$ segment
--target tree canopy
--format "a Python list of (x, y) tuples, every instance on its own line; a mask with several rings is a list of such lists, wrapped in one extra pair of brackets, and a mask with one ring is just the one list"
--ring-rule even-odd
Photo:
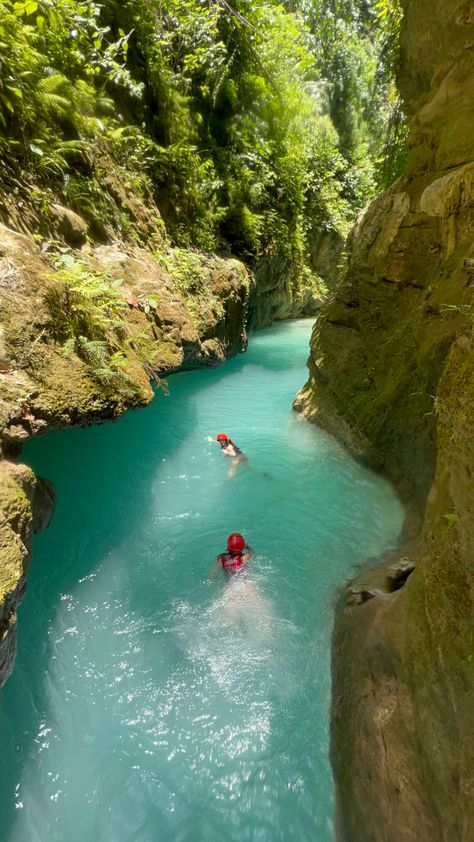
[(395, 177), (400, 154), (403, 125), (394, 80), (396, 42), (400, 18), (398, 0), (296, 0), (282, 4), (269, 0), (89, 0), (0, 0), (0, 149), (6, 187), (25, 173), (32, 173), (38, 202), (46, 205), (46, 188), (91, 219), (101, 201), (101, 153), (104, 149), (138, 192), (152, 191), (173, 240), (180, 246), (196, 246), (205, 250), (228, 250), (251, 261), (275, 252), (283, 253), (302, 270), (307, 263), (308, 233), (315, 228), (344, 230), (375, 190)]

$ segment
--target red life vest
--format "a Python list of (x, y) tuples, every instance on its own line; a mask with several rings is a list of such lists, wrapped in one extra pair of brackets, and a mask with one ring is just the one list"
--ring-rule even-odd
[(220, 560), (223, 568), (227, 571), (232, 572), (236, 571), (244, 567), (245, 563), (241, 553), (237, 554), (233, 554), (229, 553), (223, 553), (218, 556)]

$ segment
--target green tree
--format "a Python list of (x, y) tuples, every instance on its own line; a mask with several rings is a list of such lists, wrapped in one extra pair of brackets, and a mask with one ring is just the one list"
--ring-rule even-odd
[(134, 230), (104, 186), (104, 174), (111, 161), (125, 182), (144, 195), (153, 193), (174, 244), (208, 250), (230, 250), (256, 265), (261, 258), (279, 254), (292, 264), (295, 281), (309, 273), (310, 240), (316, 228), (346, 230), (357, 209), (372, 195), (377, 180), (388, 183), (399, 165), (403, 122), (393, 81), (400, 16), (396, 0), (293, 0), (284, 6), (274, 0), (102, 0), (0, 0), (0, 156), (5, 164), (0, 179), (13, 191), (26, 175), (39, 188), (30, 194), (42, 196), (42, 217), (47, 210), (45, 196), (56, 197), (86, 216), (94, 236), (105, 237), (104, 218), (119, 232)]

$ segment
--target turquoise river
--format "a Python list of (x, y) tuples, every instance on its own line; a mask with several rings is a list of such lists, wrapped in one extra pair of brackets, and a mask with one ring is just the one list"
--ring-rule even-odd
[[(50, 528), (35, 538), (34, 557), (26, 598), (20, 610), (19, 653), (16, 668), (0, 697), (0, 839), (4, 842), (317, 842), (332, 840), (332, 783), (328, 757), (328, 715), (330, 695), (330, 637), (337, 591), (358, 565), (395, 545), (404, 513), (389, 484), (356, 464), (330, 437), (291, 411), (292, 398), (305, 380), (311, 322), (302, 319), (259, 331), (251, 339), (249, 351), (217, 370), (181, 373), (170, 379), (170, 397), (159, 392), (150, 408), (127, 415), (114, 424), (51, 433), (25, 447), (24, 460), (54, 482), (59, 501)], [(256, 553), (247, 572), (228, 581), (221, 574), (209, 579), (209, 569), (231, 531), (241, 531)], [(208, 438), (222, 431), (231, 435), (249, 458), (253, 470), (243, 466), (229, 479), (229, 461)]]

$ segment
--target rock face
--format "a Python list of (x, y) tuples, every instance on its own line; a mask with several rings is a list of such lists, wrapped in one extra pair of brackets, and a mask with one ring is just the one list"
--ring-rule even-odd
[[(54, 494), (49, 483), (36, 477), (32, 470), (23, 465), (16, 465), (3, 460), (0, 464), (0, 653), (0, 686), (12, 670), (16, 651), (16, 609), (22, 598), (26, 587), (26, 576), (31, 558), (31, 540), (34, 526), (38, 529), (47, 526), (54, 507)], [(33, 509), (36, 513), (36, 518), (34, 523)]]
[(379, 569), (364, 571), (348, 588), (337, 613), (333, 645), (332, 754), (338, 800), (339, 839), (351, 842), (467, 842), (474, 837), (474, 452), (473, 448), (474, 354), (473, 314), (474, 298), (474, 15), (472, 3), (450, 0), (405, 0), (400, 81), (411, 126), (406, 174), (368, 208), (352, 233), (348, 272), (340, 289), (320, 314), (313, 334), (309, 381), (296, 398), (296, 407), (335, 434), (356, 454), (391, 477), (409, 508), (409, 536), (403, 562), (392, 559)]
[[(241, 263), (208, 255), (180, 253), (173, 264), (173, 252), (159, 257), (140, 247), (122, 243), (93, 247), (68, 255), (80, 272), (89, 272), (113, 285), (120, 300), (120, 321), (115, 336), (121, 338), (120, 369), (100, 378), (88, 359), (67, 351), (67, 344), (55, 337), (54, 319), (47, 304), (49, 292), (61, 277), (31, 236), (0, 226), (0, 687), (12, 670), (16, 644), (16, 609), (24, 593), (31, 552), (32, 533), (46, 527), (54, 504), (54, 492), (50, 484), (27, 468), (8, 460), (20, 452), (23, 440), (51, 429), (116, 418), (129, 408), (147, 405), (155, 394), (149, 382), (178, 369), (200, 366), (215, 366), (247, 346), (246, 319), (250, 287), (249, 276)], [(68, 218), (68, 223), (80, 230), (78, 221)]]
[(323, 279), (329, 290), (333, 290), (339, 282), (341, 278), (341, 271), (343, 263), (343, 256), (345, 240), (341, 232), (333, 228), (325, 230), (315, 230), (311, 238), (311, 264), (314, 271)]
[(306, 284), (301, 278), (297, 283), (297, 277), (301, 275), (291, 260), (281, 254), (273, 256), (264, 256), (260, 258), (255, 269), (255, 287), (250, 301), (251, 325), (257, 328), (271, 325), (276, 320), (280, 320), (315, 315), (321, 307), (326, 294), (326, 289), (321, 275), (309, 273)]
[(340, 281), (345, 241), (341, 232), (335, 228), (323, 230), (317, 224), (309, 235), (310, 252), (309, 261), (310, 267), (305, 275), (293, 260), (281, 253), (260, 257), (255, 268), (255, 286), (250, 299), (250, 318), (252, 326), (261, 327), (270, 325), (276, 320), (313, 316), (318, 313), (327, 297), (328, 291), (334, 289)]
[(154, 397), (149, 376), (154, 373), (160, 376), (182, 368), (200, 365), (217, 365), (246, 346), (246, 313), (250, 284), (246, 269), (237, 260), (223, 260), (211, 255), (194, 255), (193, 270), (188, 290), (166, 267), (164, 263), (144, 249), (124, 244), (97, 247), (75, 254), (78, 264), (115, 285), (123, 305), (120, 314), (123, 323), (126, 388), (119, 389), (97, 381), (86, 362), (75, 353), (65, 354), (64, 342), (53, 339), (54, 325), (47, 303), (47, 291), (62, 277), (40, 251), (32, 237), (18, 233), (0, 225), (0, 321), (3, 351), (0, 372), (0, 438), (8, 452), (23, 440), (48, 428), (89, 423), (117, 416), (130, 407), (145, 405)]

